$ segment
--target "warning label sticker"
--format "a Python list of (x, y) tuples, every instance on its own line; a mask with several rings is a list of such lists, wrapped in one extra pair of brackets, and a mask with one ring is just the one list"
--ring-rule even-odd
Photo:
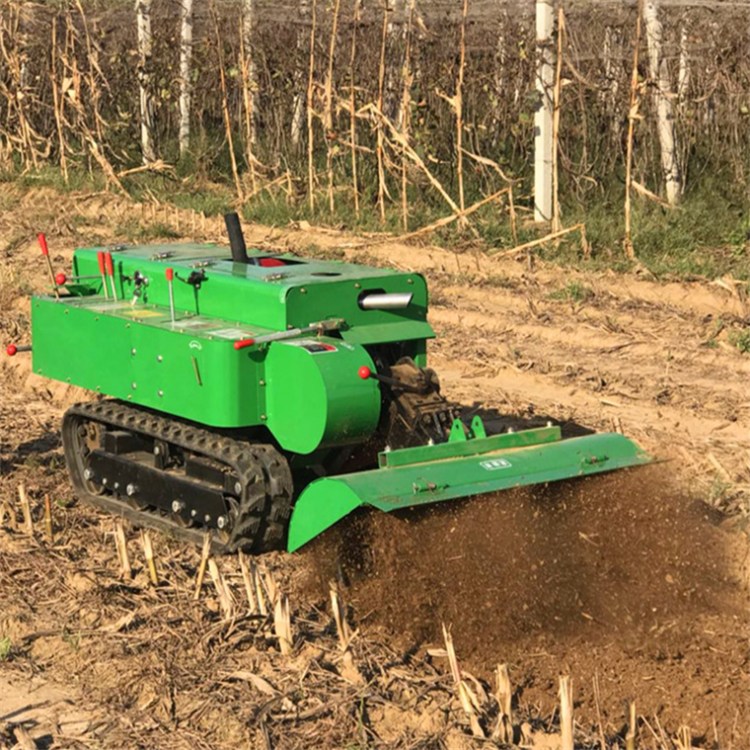
[(315, 354), (320, 353), (333, 352), (337, 350), (336, 346), (331, 344), (318, 341), (314, 339), (304, 339), (300, 340), (296, 340), (287, 342), (289, 344), (303, 348), (309, 352)]

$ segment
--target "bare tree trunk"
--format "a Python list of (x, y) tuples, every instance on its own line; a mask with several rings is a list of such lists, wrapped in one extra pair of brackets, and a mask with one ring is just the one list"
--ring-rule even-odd
[(190, 122), (192, 83), (191, 77), (192, 71), (193, 25), (193, 0), (181, 0), (181, 26), (180, 49), (180, 85), (179, 108), (180, 117), (179, 126), (179, 147), (180, 155), (184, 156), (189, 150), (191, 133)]
[(309, 53), (305, 25), (309, 21), (310, 9), (310, 0), (301, 0), (299, 16), (302, 22), (298, 28), (297, 37), (297, 56), (298, 64), (293, 77), (294, 98), (293, 102), (291, 128), (290, 134), (292, 143), (295, 148), (299, 145), (305, 124), (307, 104), (307, 85), (303, 67), (298, 63)]
[(536, 222), (545, 222), (551, 220), (552, 214), (553, 112), (552, 90), (554, 83), (554, 51), (553, 38), (554, 17), (552, 0), (536, 0), (536, 33), (537, 59), (536, 88), (539, 99), (535, 113), (534, 172), (534, 217)]
[(666, 200), (671, 205), (676, 205), (679, 201), (681, 193), (681, 182), (678, 167), (674, 128), (674, 116), (667, 63), (663, 56), (663, 30), (658, 11), (658, 0), (646, 0), (643, 12), (647, 41), (650, 77), (655, 89), (654, 94), (657, 119), (657, 129), (660, 146), (662, 172), (665, 185)]
[(687, 13), (683, 16), (680, 37), (680, 50), (677, 97), (679, 108), (683, 108), (686, 103), (687, 96), (690, 83), (690, 66), (689, 43), (689, 31), (690, 23), (689, 16)]
[(136, 12), (138, 48), (138, 67), (139, 95), (141, 126), (141, 142), (142, 154), (144, 165), (156, 160), (153, 132), (153, 114), (154, 108), (151, 93), (152, 42), (151, 13), (152, 0), (136, 0), (135, 8)]

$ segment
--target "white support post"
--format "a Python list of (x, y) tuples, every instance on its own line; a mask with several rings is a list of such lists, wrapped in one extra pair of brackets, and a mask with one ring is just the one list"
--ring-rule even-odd
[(191, 73), (193, 42), (193, 0), (181, 0), (180, 68), (179, 122), (179, 150), (181, 156), (185, 155), (189, 149), (190, 141), (190, 126), (191, 94), (192, 88)]
[(536, 222), (548, 222), (552, 219), (553, 161), (553, 108), (554, 66), (554, 13), (553, 0), (536, 0), (536, 90), (538, 94), (538, 102), (534, 120), (534, 218)]
[(667, 202), (671, 205), (676, 205), (679, 201), (682, 190), (677, 158), (674, 123), (674, 112), (668, 67), (663, 55), (663, 27), (659, 17), (658, 0), (646, 0), (643, 7), (643, 16), (646, 30), (649, 61), (649, 74), (654, 87), (654, 96), (656, 105), (657, 127), (661, 156), (661, 163)]

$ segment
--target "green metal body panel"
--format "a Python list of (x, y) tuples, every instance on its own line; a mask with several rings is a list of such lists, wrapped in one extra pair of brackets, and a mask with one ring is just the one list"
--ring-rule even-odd
[(265, 378), (267, 382), (267, 424), (272, 433), (283, 436), (282, 447), (294, 446), (294, 452), (309, 454), (321, 445), (330, 447), (363, 442), (375, 431), (380, 416), (381, 398), (377, 382), (373, 379), (362, 380), (356, 373), (362, 364), (375, 368), (366, 351), (358, 345), (327, 339), (330, 345), (336, 346), (336, 351), (312, 354), (295, 342), (278, 342), (270, 345), (265, 364)]
[[(481, 439), (394, 451), (389, 456), (413, 456), (420, 450), (417, 463), (402, 463), (398, 460), (384, 468), (316, 480), (307, 487), (296, 503), (289, 530), (288, 550), (296, 550), (358, 507), (366, 504), (385, 512), (527, 485), (541, 484), (644, 464), (653, 460), (631, 441), (617, 433), (606, 433), (564, 440), (555, 439), (555, 428), (548, 430), (532, 430), (524, 437), (524, 432)], [(491, 442), (497, 438), (512, 438), (511, 442), (525, 447), (503, 447), (501, 442)], [(479, 444), (474, 455), (464, 455), (471, 442)], [(455, 446), (455, 456), (446, 457), (447, 448)], [(430, 449), (434, 454), (434, 461), (427, 458)]]
[[(32, 300), (33, 368), (39, 374), (210, 426), (225, 428), (266, 427), (287, 452), (307, 454), (320, 449), (367, 441), (378, 423), (381, 405), (377, 382), (358, 377), (360, 366), (375, 367), (366, 345), (406, 341), (405, 353), (425, 364), (425, 340), (435, 335), (426, 321), (427, 289), (422, 276), (337, 262), (304, 261), (294, 256), (277, 255), (290, 265), (265, 267), (227, 261), (229, 250), (210, 245), (169, 245), (112, 250), (117, 299), (104, 300), (96, 248), (75, 251), (74, 275), (88, 277), (70, 285), (71, 295), (60, 298), (38, 296)], [(336, 331), (323, 336), (304, 332), (290, 339), (235, 350), (235, 341), (278, 334), (335, 318), (341, 322)], [(404, 310), (362, 310), (358, 303), (361, 293), (412, 293), (412, 303)], [(175, 321), (171, 319), (166, 268), (174, 269)], [(136, 272), (149, 280), (133, 303)], [(198, 289), (186, 281), (194, 271), (206, 274)], [(316, 351), (321, 342), (329, 348)]]
[(38, 374), (188, 419), (222, 427), (260, 423), (260, 414), (265, 411), (265, 392), (259, 385), (263, 365), (260, 354), (252, 356), (235, 351), (230, 340), (217, 337), (210, 338), (198, 331), (171, 328), (169, 311), (154, 306), (133, 308), (129, 303), (104, 302), (101, 297), (71, 298), (58, 302), (51, 298), (36, 297), (32, 302), (33, 369)]

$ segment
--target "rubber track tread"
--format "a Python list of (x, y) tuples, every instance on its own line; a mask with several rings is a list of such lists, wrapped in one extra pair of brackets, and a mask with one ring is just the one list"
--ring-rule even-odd
[(70, 434), (83, 420), (90, 421), (144, 435), (215, 460), (228, 467), (239, 477), (243, 490), (228, 540), (220, 538), (216, 530), (211, 528), (211, 549), (214, 554), (232, 553), (238, 550), (257, 553), (279, 548), (284, 542), (290, 514), (293, 491), (291, 473), (286, 459), (271, 445), (242, 442), (200, 427), (146, 411), (115, 400), (74, 404), (63, 417), (63, 443), (69, 471), (78, 496), (85, 502), (125, 518), (137, 525), (156, 529), (177, 539), (199, 545), (203, 544), (206, 527), (183, 527), (159, 510), (136, 510), (115, 497), (93, 494), (87, 491), (74, 454), (77, 444)]

